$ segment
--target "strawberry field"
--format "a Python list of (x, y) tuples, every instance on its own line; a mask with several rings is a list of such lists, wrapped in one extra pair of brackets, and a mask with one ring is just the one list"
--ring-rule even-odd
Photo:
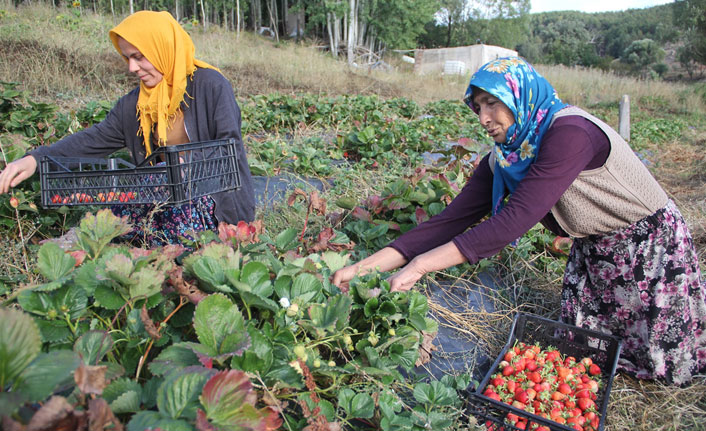
[[(474, 115), (459, 101), (433, 102), (423, 106), (405, 98), (385, 99), (374, 96), (279, 95), (270, 93), (239, 100), (243, 113), (243, 134), (252, 174), (262, 177), (315, 178), (327, 186), (322, 190), (304, 187), (292, 180), (285, 199), (259, 209), (255, 223), (221, 224), (217, 232), (205, 232), (179, 245), (151, 248), (118, 240), (133, 227), (90, 200), (129, 202), (130, 195), (93, 197), (70, 194), (51, 209), (42, 207), (37, 177), (0, 198), (0, 228), (5, 269), (0, 275), (0, 412), (4, 429), (245, 430), (397, 430), (486, 429), (487, 425), (467, 415), (467, 390), (478, 385), (478, 369), (457, 369), (438, 379), (424, 371), (441, 325), (448, 325), (483, 346), (492, 358), (499, 353), (516, 311), (527, 311), (556, 318), (558, 295), (556, 288), (570, 243), (536, 227), (495, 258), (473, 266), (463, 265), (427, 277), (418, 291), (391, 292), (384, 273), (355, 278), (344, 292), (329, 281), (330, 274), (349, 263), (361, 259), (445, 208), (473, 173), (474, 164), (490, 147)], [(104, 118), (111, 103), (90, 103), (73, 112), (33, 100), (12, 83), (0, 84), (0, 140), (3, 163), (15, 160), (33, 146), (48, 144)], [(479, 274), (492, 274), (497, 288), (485, 290), (497, 312), (448, 315), (424, 293), (436, 283), (475, 279)], [(590, 363), (562, 358), (562, 368), (584, 368), (586, 380), (576, 371), (566, 395), (555, 378), (550, 398), (557, 392), (586, 404), (580, 411), (584, 421), (593, 422)], [(492, 379), (493, 393), (509, 404), (525, 396), (500, 392), (503, 371)], [(539, 355), (534, 349), (517, 350), (506, 366), (524, 355)], [(502, 420), (521, 429), (518, 420), (511, 416)], [(566, 424), (570, 413), (556, 412)]]
[[(439, 324), (429, 317), (427, 297), (419, 292), (392, 293), (382, 273), (354, 280), (345, 293), (330, 283), (329, 276), (336, 270), (374, 250), (444, 208), (472, 173), (472, 160), (480, 147), (471, 139), (480, 135), (461, 103), (420, 106), (409, 100), (384, 101), (375, 97), (294, 97), (274, 95), (254, 98), (243, 103), (245, 136), (254, 174), (275, 176), (282, 171), (321, 178), (337, 177), (327, 199), (316, 190), (292, 189), (280, 208), (261, 212), (256, 223), (220, 226), (219, 232), (202, 233), (196, 241), (150, 249), (115, 240), (132, 228), (108, 210), (86, 205), (48, 210), (41, 206), (38, 181), (29, 181), (1, 200), (3, 231), (15, 239), (11, 245), (19, 265), (11, 265), (1, 280), (5, 298), (2, 317), (2, 413), (6, 426), (45, 427), (184, 430), (241, 429), (441, 429), (450, 427), (464, 415), (461, 392), (471, 384), (469, 369), (436, 381), (412, 371), (424, 361), (418, 353), (431, 345)], [(33, 103), (10, 83), (4, 83), (2, 97), (3, 156), (8, 163), (32, 146), (47, 144), (102, 119), (109, 105), (89, 105), (81, 112), (63, 113), (53, 106)], [(355, 176), (368, 169), (397, 177), (366, 197), (350, 189)], [(440, 167), (417, 168), (424, 152), (432, 152), (446, 142)], [(93, 198), (78, 193), (64, 197), (62, 202), (90, 204)], [(297, 222), (279, 230), (274, 215), (296, 218)], [(104, 198), (123, 202), (118, 195)]]

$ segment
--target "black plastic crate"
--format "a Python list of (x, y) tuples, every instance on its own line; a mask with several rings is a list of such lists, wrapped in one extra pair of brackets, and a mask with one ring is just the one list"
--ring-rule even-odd
[(499, 365), (508, 350), (518, 342), (529, 344), (539, 344), (542, 349), (554, 346), (563, 356), (573, 356), (578, 360), (584, 357), (590, 357), (601, 369), (601, 386), (597, 395), (596, 405), (600, 416), (599, 431), (603, 431), (608, 402), (621, 348), (621, 338), (606, 334), (585, 329), (529, 314), (519, 313), (515, 316), (508, 341), (479, 386), (469, 394), (468, 405), (468, 413), (477, 419), (480, 424), (491, 430), (515, 431), (521, 429), (507, 423), (505, 419), (509, 412), (528, 420), (526, 429), (531, 429), (535, 426), (544, 426), (553, 431), (574, 431), (570, 426), (560, 424), (551, 420), (487, 397), (483, 393), (493, 375), (498, 372)]
[(136, 166), (119, 158), (99, 159), (43, 156), (40, 161), (40, 174), (42, 201), (44, 207), (87, 205), (127, 205), (160, 203), (171, 204), (181, 204), (211, 194), (240, 188), (240, 180), (235, 139), (188, 143), (157, 148), (142, 164)]

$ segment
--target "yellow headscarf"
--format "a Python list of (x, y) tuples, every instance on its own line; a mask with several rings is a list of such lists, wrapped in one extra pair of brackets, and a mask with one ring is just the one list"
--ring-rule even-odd
[(129, 16), (108, 33), (117, 51), (122, 55), (117, 38), (122, 38), (139, 50), (142, 55), (163, 75), (163, 79), (154, 87), (148, 88), (141, 82), (137, 106), (137, 110), (140, 121), (140, 130), (143, 134), (147, 156), (152, 152), (150, 141), (152, 128), (156, 122), (160, 146), (166, 144), (167, 128), (168, 123), (180, 109), (180, 105), (186, 95), (187, 76), (191, 76), (197, 67), (217, 69), (209, 64), (194, 58), (195, 48), (190, 37), (169, 12), (139, 11)]

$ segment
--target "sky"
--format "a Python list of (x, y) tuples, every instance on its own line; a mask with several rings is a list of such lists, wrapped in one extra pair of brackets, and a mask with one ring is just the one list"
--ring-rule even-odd
[(576, 10), (584, 12), (594, 12), (617, 11), (650, 7), (673, 2), (670, 0), (582, 0), (571, 2), (564, 0), (531, 0), (531, 13), (567, 10)]

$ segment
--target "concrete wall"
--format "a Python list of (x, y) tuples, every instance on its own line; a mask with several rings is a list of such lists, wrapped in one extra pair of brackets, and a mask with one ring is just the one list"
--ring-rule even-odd
[(287, 15), (286, 28), (287, 36), (292, 38), (296, 38), (297, 34), (297, 25), (299, 28), (300, 37), (304, 35), (305, 25), (306, 24), (304, 11), (295, 11), (290, 8)]
[(415, 74), (442, 73), (446, 61), (461, 61), (465, 63), (467, 72), (473, 73), (484, 64), (497, 58), (509, 56), (517, 56), (517, 51), (512, 50), (497, 46), (487, 45), (473, 45), (461, 47), (419, 50), (415, 50), (415, 61), (414, 70)]

